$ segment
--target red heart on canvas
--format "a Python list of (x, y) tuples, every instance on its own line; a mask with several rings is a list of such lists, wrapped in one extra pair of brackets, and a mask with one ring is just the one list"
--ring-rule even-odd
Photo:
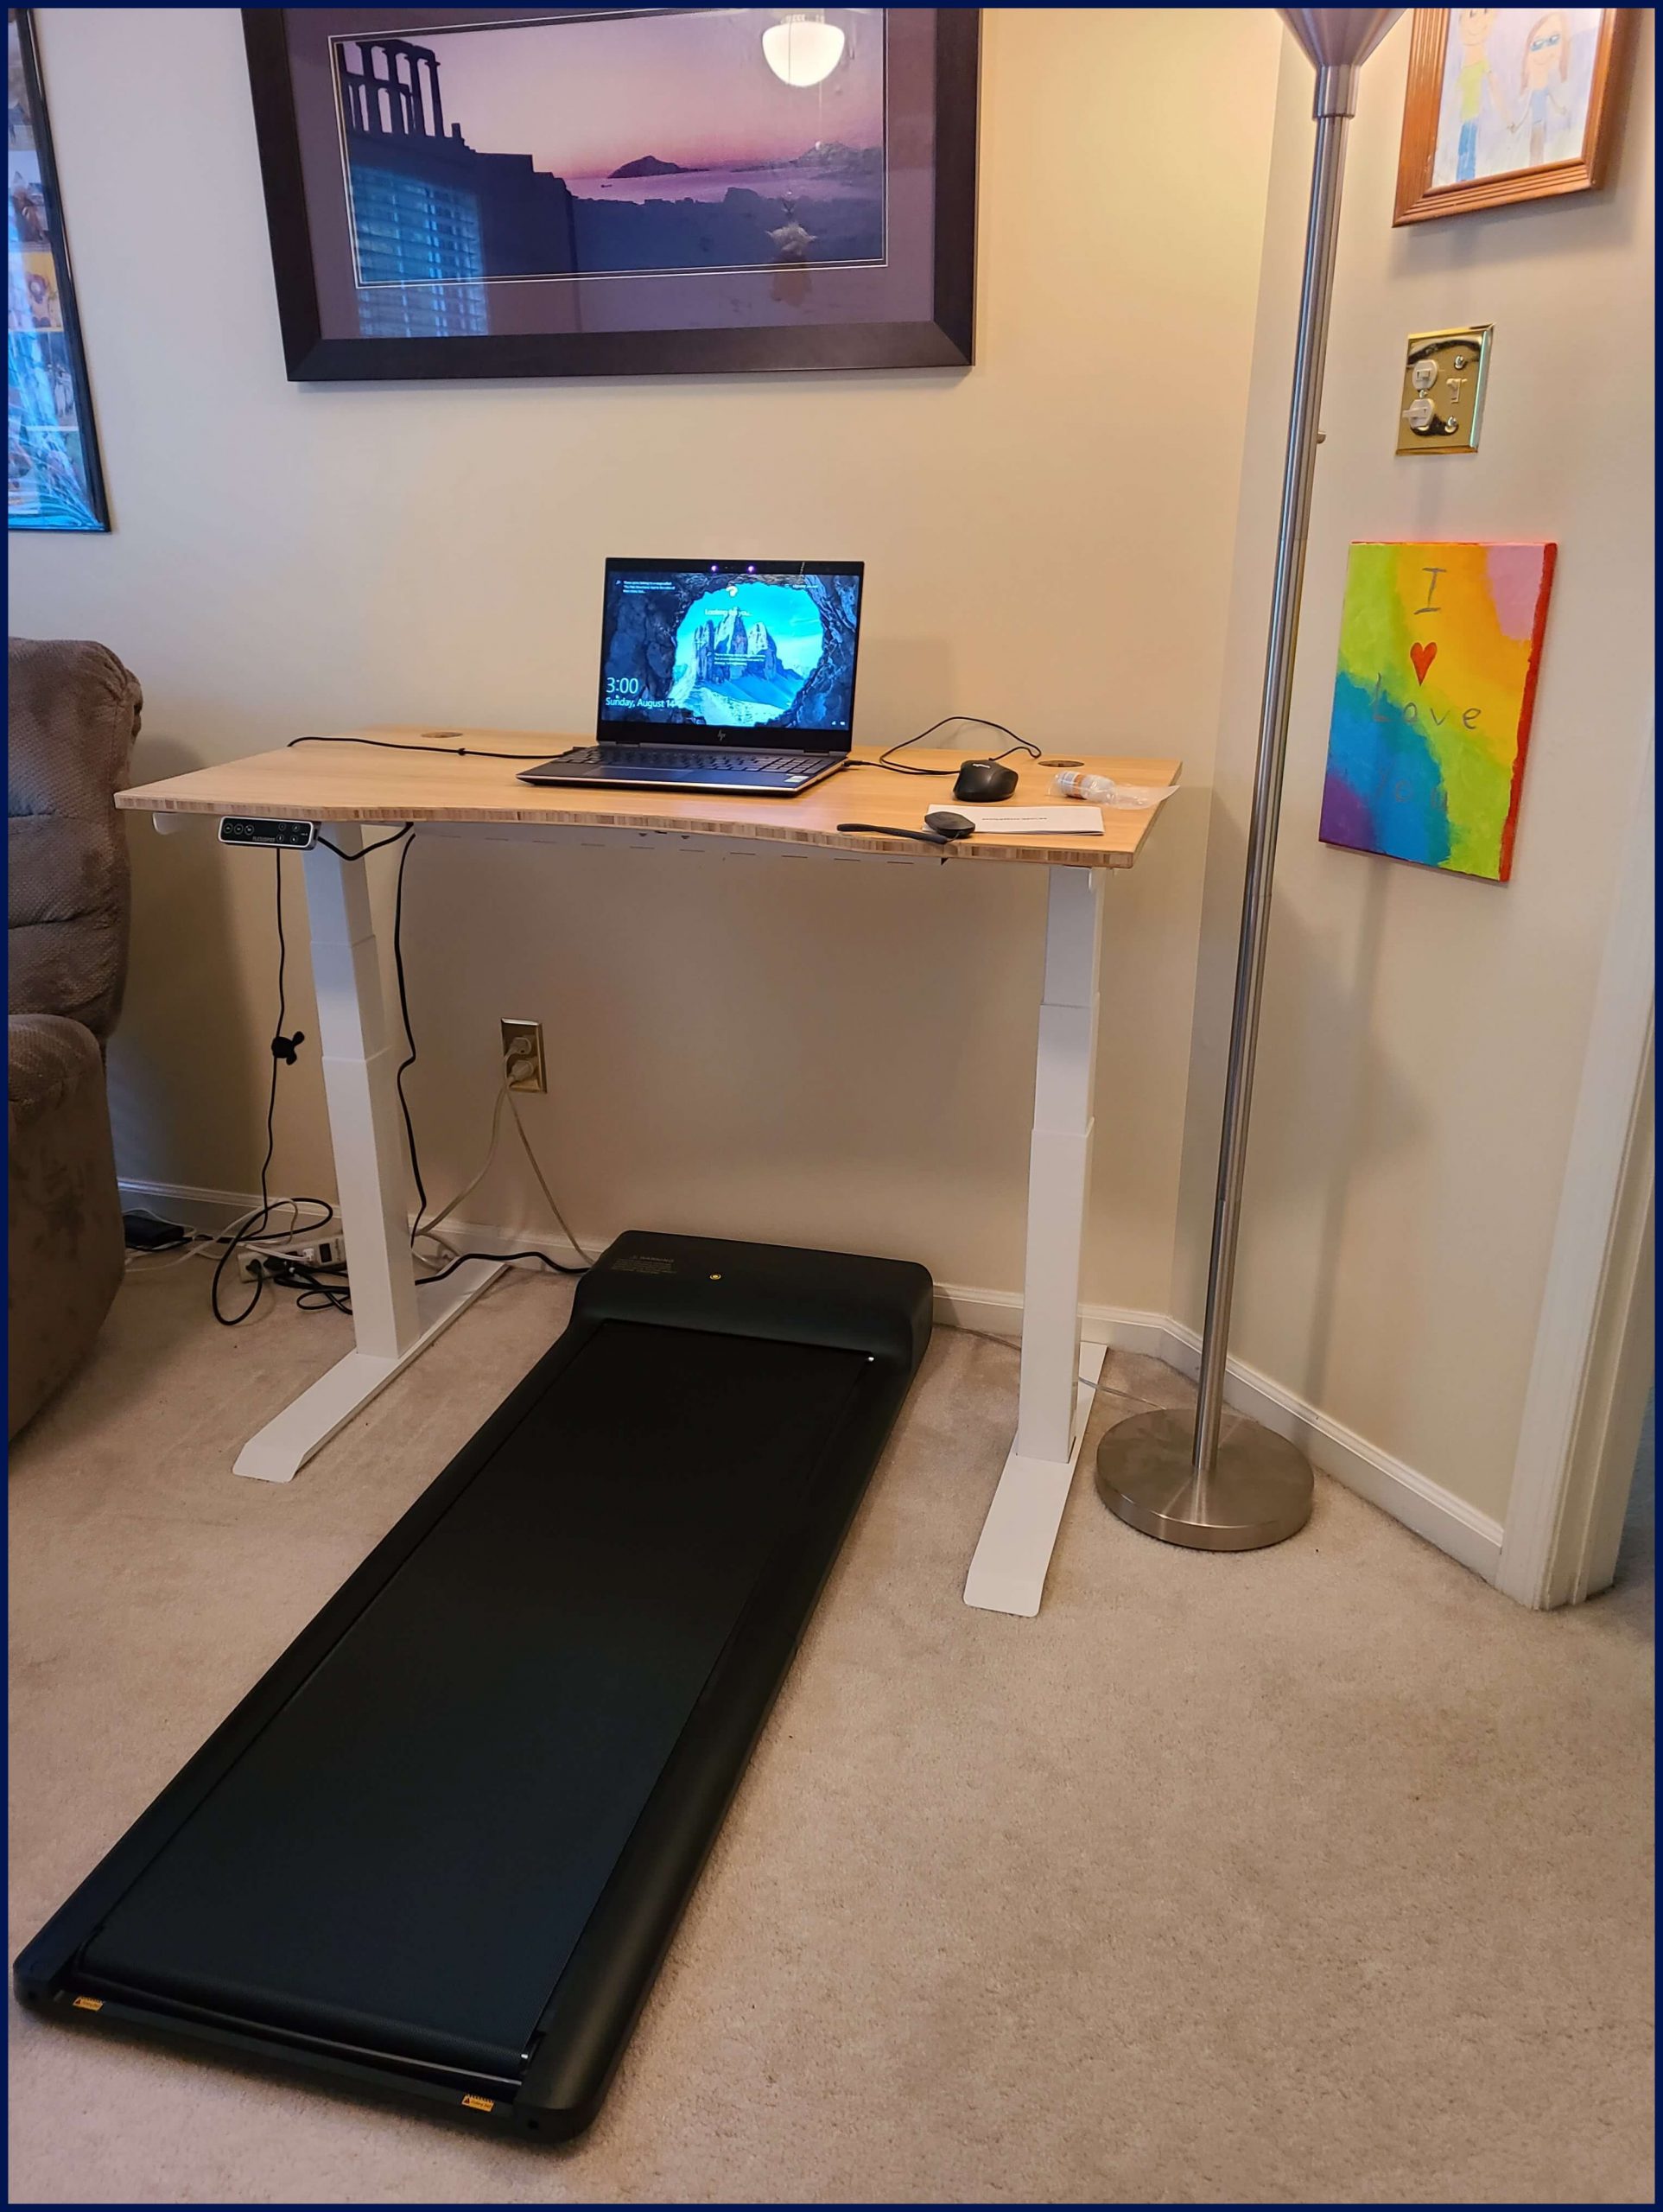
[(1409, 650), (1409, 656), (1416, 673), (1418, 683), (1424, 684), (1425, 674), (1437, 655), (1438, 648), (1436, 642), (1424, 644), (1413, 644)]

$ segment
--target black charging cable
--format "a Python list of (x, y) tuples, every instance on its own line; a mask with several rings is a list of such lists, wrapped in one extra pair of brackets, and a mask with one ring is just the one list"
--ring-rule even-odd
[(856, 823), (842, 823), (836, 825), (839, 834), (860, 834), (901, 838), (936, 846), (943, 846), (960, 841), (974, 834), (974, 825), (960, 815), (944, 815), (941, 828), (928, 827), (917, 830), (891, 825)]
[[(875, 761), (852, 760), (847, 765), (875, 767), (899, 774), (936, 778), (957, 775), (956, 768), (928, 768), (897, 761), (892, 756), (950, 727), (966, 725), (991, 729), (1012, 741), (1001, 752), (985, 757), (1000, 761), (1017, 751), (1033, 760), (1041, 758), (1041, 748), (1004, 725), (986, 718), (953, 714), (924, 729), (885, 748)], [(414, 753), (498, 760), (540, 762), (548, 758), (547, 753), (524, 753), (346, 735), (303, 734), (287, 741), (289, 748), (310, 744), (349, 745)]]
[(347, 735), (305, 734), (288, 741), (287, 749), (303, 745), (315, 744), (349, 745), (424, 753), (439, 753), (453, 757), (538, 762), (549, 758), (546, 751), (530, 753), (505, 753), (469, 747), (388, 741)]
[(1001, 753), (985, 757), (1000, 761), (1017, 751), (1033, 760), (1041, 758), (1041, 748), (1002, 724), (974, 715), (954, 715), (943, 718), (924, 730), (890, 746), (873, 761), (850, 761), (849, 766), (877, 767), (898, 774), (938, 778), (957, 776), (958, 768), (931, 768), (898, 762), (892, 755), (924, 741), (943, 729), (965, 725), (993, 730), (1012, 741)]
[[(280, 1067), (294, 1065), (306, 1033), (282, 1033), (286, 1014), (286, 937), (283, 920), (282, 853), (274, 849), (276, 935), (278, 943), (277, 1013), (270, 1045), (271, 1071), (265, 1118), (266, 1146), (260, 1173), (260, 1201), (258, 1211), (226, 1240), (225, 1248), (215, 1265), (210, 1292), (211, 1309), (217, 1322), (233, 1327), (250, 1318), (259, 1303), (265, 1287), (264, 1277), (257, 1274), (249, 1301), (238, 1313), (226, 1313), (220, 1304), (220, 1285), (238, 1249), (245, 1243), (257, 1244), (267, 1230), (273, 1211), (285, 1201), (270, 1199), (269, 1187), (270, 1172), (275, 1151), (275, 1116)], [(325, 1200), (304, 1198), (296, 1203), (321, 1206), (326, 1224), (334, 1211)]]
[(361, 861), (371, 854), (393, 845), (409, 834), (414, 825), (408, 821), (390, 836), (365, 847), (357, 852), (348, 852), (319, 831), (315, 842), (346, 861)]
[[(334, 1208), (321, 1198), (272, 1199), (269, 1193), (270, 1172), (275, 1154), (275, 1116), (279, 1069), (295, 1065), (307, 1033), (299, 1029), (285, 1035), (287, 951), (281, 851), (274, 851), (276, 931), (277, 939), (277, 1014), (270, 1045), (272, 1065), (265, 1119), (266, 1147), (260, 1173), (260, 1205), (254, 1217), (228, 1238), (212, 1279), (210, 1301), (215, 1319), (225, 1326), (237, 1326), (254, 1314), (269, 1285), (296, 1290), (301, 1310), (331, 1310), (351, 1315), (347, 1268), (340, 1262), (314, 1267), (285, 1254), (261, 1253), (248, 1303), (233, 1313), (221, 1308), (220, 1288), (226, 1271), (243, 1245), (261, 1245), (276, 1207), (287, 1203), (318, 1207), (322, 1217), (310, 1230), (320, 1235), (334, 1217)], [(411, 1243), (428, 1205), (413, 1121), (403, 1079), (418, 1056), (411, 1023), (402, 933), (405, 869), (415, 842), (409, 822), (355, 853), (346, 851), (320, 832), (317, 842), (345, 861), (362, 861), (371, 854), (402, 843), (395, 889), (393, 953), (406, 1052), (395, 1077), (419, 1205)], [(462, 1252), (432, 1273), (416, 1277), (418, 1283), (441, 1281), (469, 1259), (511, 1263), (529, 1260), (556, 1275), (579, 1276), (587, 1272), (533, 1250), (514, 1253)], [(499, 753), (366, 739), (302, 736), (289, 741), (290, 746), (309, 743), (353, 743), (402, 751), (454, 753), (462, 757), (537, 760), (543, 755)]]

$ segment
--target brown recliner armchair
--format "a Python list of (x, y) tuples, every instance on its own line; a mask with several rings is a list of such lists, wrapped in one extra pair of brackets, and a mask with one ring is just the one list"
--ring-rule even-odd
[(104, 1047), (119, 1010), (127, 961), (129, 861), (112, 795), (125, 779), (143, 701), (139, 683), (112, 652), (93, 642), (10, 639), (9, 649), (9, 1436), (14, 1435), (76, 1367), (90, 1346), (122, 1281), (124, 1249), (105, 1087)]

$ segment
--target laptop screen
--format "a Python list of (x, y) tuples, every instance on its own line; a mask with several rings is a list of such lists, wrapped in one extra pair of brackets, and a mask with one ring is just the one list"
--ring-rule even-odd
[(664, 743), (771, 745), (791, 751), (847, 752), (851, 737), (863, 568), (860, 563), (764, 562), (681, 562), (613, 559), (606, 561), (598, 725), (602, 741)]

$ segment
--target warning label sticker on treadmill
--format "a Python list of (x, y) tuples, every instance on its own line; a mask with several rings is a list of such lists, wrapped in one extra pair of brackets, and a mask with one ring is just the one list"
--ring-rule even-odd
[(484, 2112), (492, 2112), (494, 2108), (494, 2101), (472, 2094), (463, 2094), (461, 2101), (464, 2107)]

